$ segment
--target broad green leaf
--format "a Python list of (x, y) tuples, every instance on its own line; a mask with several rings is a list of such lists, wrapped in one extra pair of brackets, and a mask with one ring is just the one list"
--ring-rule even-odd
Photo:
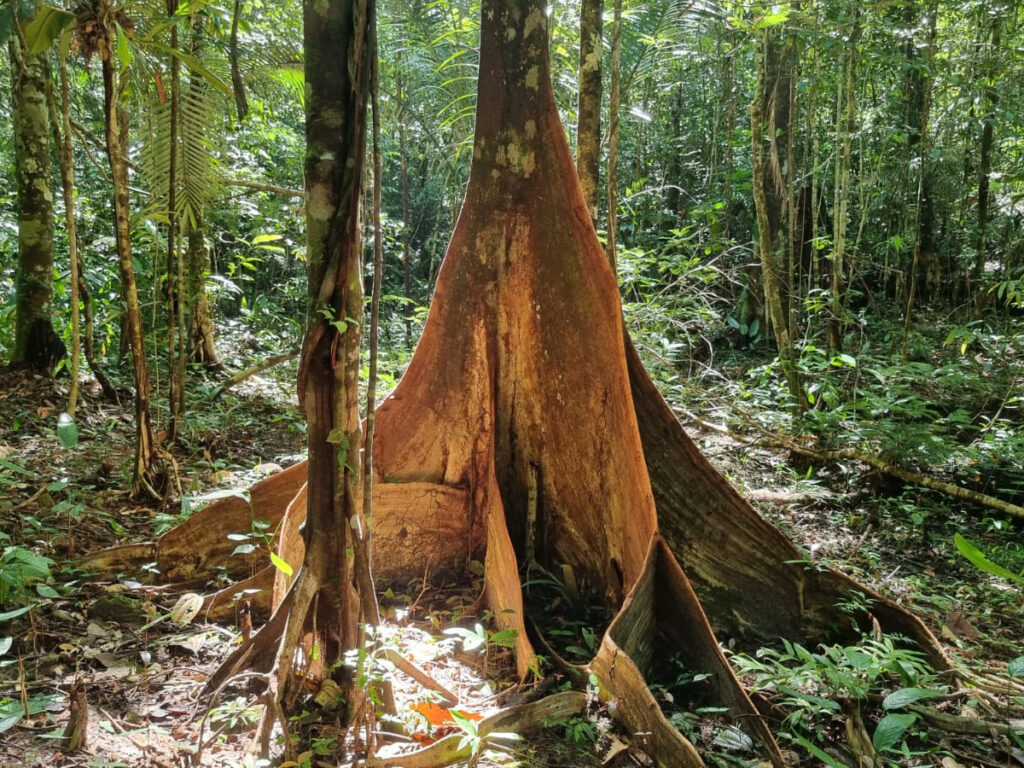
[(887, 696), (883, 701), (882, 706), (884, 710), (900, 709), (910, 704), (923, 699), (931, 698), (942, 695), (942, 691), (933, 690), (918, 688), (905, 688), (893, 692)]
[(917, 720), (917, 715), (911, 714), (887, 714), (877, 725), (872, 741), (876, 751), (884, 751), (892, 748), (901, 741), (908, 728)]
[(59, 598), (60, 596), (57, 591), (48, 585), (44, 584), (36, 584), (36, 590), (39, 595), (44, 598)]
[(31, 605), (25, 606), (6, 612), (0, 614), (0, 622), (8, 621), (24, 614), (36, 606), (32, 603)]
[(0, 655), (4, 655), (9, 651), (12, 646), (13, 638), (9, 636), (0, 638)]
[(1011, 677), (1024, 677), (1024, 656), (1019, 656), (1008, 663), (1008, 675)]
[(43, 5), (39, 10), (36, 16), (24, 29), (24, 33), (28, 54), (34, 55), (46, 52), (64, 29), (70, 27), (75, 21), (74, 14), (52, 6)]
[(289, 564), (273, 552), (271, 552), (270, 557), (272, 564), (285, 575), (290, 576), (293, 574), (293, 569)]
[(513, 629), (506, 629), (494, 633), (489, 639), (490, 644), (510, 648), (515, 647), (518, 634), (517, 630)]
[(256, 549), (256, 545), (249, 543), (237, 545), (232, 552), (232, 555), (240, 554), (245, 555), (252, 554)]
[(24, 713), (20, 708), (20, 702), (15, 702), (19, 705), (16, 711), (5, 713), (0, 712), (0, 734), (14, 727), (22, 718)]
[(63, 447), (68, 449), (72, 448), (77, 444), (79, 437), (79, 431), (76, 423), (71, 415), (65, 412), (60, 414), (56, 431), (57, 436), (59, 441)]
[(267, 233), (263, 234), (259, 234), (253, 237), (250, 244), (254, 246), (262, 244), (281, 240), (284, 237), (280, 234)]
[(713, 742), (714, 745), (730, 750), (747, 752), (752, 750), (754, 745), (752, 739), (740, 729), (735, 726), (728, 726), (716, 736)]
[(1024, 584), (1024, 578), (991, 561), (979, 550), (957, 532), (954, 536), (954, 542), (958, 551), (975, 566), (986, 573), (1010, 580), (1020, 584)]

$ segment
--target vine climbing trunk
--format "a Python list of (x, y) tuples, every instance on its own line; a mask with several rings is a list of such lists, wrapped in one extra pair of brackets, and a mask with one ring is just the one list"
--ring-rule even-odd
[[(306, 416), (309, 460), (305, 500), (306, 516), (299, 557), (283, 551), (284, 559), (302, 565), (291, 582), (281, 573), (275, 589), (285, 595), (275, 615), (254, 641), (261, 649), (273, 648), (275, 675), (269, 696), (289, 704), (300, 691), (293, 673), (297, 649), (314, 626), (319, 659), (328, 666), (341, 660), (344, 652), (357, 646), (359, 611), (368, 622), (376, 623), (376, 599), (369, 571), (368, 539), (358, 500), (360, 484), (359, 356), (363, 311), (359, 208), (366, 140), (366, 113), (372, 72), (374, 9), (373, 0), (341, 0), (327, 4), (310, 0), (304, 4), (306, 103), (306, 212), (309, 303), (298, 378), (299, 399)], [(267, 735), (276, 717), (268, 711), (261, 731)], [(335, 674), (344, 677), (347, 669), (339, 663)]]

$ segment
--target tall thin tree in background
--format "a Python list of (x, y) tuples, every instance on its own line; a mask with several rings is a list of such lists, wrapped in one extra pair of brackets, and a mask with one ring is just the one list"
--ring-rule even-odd
[(604, 0), (583, 0), (580, 11), (580, 45), (578, 71), (577, 149), (576, 166), (587, 207), (596, 227), (598, 211), (599, 185), (599, 172), (601, 149), (600, 117), (602, 101), (602, 33)]
[(782, 163), (778, 149), (779, 139), (785, 140), (790, 129), (789, 120), (791, 64), (779, 40), (779, 30), (772, 28), (758, 28), (755, 33), (755, 68), (756, 74), (755, 97), (750, 107), (752, 154), (752, 182), (758, 235), (757, 239), (766, 308), (776, 342), (781, 366), (796, 410), (803, 410), (804, 396), (795, 362), (792, 335), (782, 296), (783, 280), (777, 256), (782, 251), (779, 234), (783, 218), (783, 204), (786, 186), (782, 173)]
[(613, 25), (611, 44), (611, 68), (609, 106), (609, 152), (607, 176), (607, 193), (608, 203), (607, 226), (606, 255), (614, 270), (616, 269), (617, 229), (617, 210), (618, 204), (617, 193), (618, 173), (619, 109), (621, 78), (622, 20), (622, 0), (614, 0)]
[[(107, 0), (93, 0), (80, 7), (78, 23), (80, 49), (88, 60), (94, 53), (100, 57), (103, 84), (105, 137), (108, 159), (113, 181), (113, 196), (115, 227), (115, 241), (121, 281), (121, 290), (125, 305), (125, 328), (131, 353), (135, 391), (136, 449), (132, 475), (132, 492), (136, 497), (145, 494), (159, 498), (162, 494), (155, 486), (154, 463), (157, 450), (151, 424), (150, 400), (151, 392), (143, 323), (132, 250), (130, 219), (131, 215), (127, 145), (128, 117), (119, 104), (124, 81), (118, 72), (121, 63), (117, 50), (117, 36), (130, 34), (134, 27), (123, 11), (115, 10)], [(89, 37), (82, 38), (82, 30), (88, 30)]]

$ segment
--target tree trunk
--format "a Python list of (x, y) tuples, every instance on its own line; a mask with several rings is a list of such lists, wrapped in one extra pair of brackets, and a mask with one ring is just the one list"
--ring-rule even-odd
[(209, 258), (206, 244), (202, 212), (194, 212), (185, 223), (186, 247), (185, 291), (187, 296), (189, 352), (191, 361), (203, 364), (209, 368), (220, 369), (222, 365), (217, 356), (214, 339), (214, 326), (212, 321), (210, 305), (206, 289), (206, 280), (209, 270)]
[(405, 120), (405, 101), (407, 96), (403, 86), (403, 73), (401, 52), (399, 52), (396, 62), (396, 84), (398, 107), (398, 123), (402, 202), (402, 258), (405, 302), (403, 308), (406, 347), (411, 349), (413, 345), (412, 328), (412, 318), (413, 314), (412, 293), (411, 217), (411, 212)]
[[(757, 83), (755, 99), (750, 108), (752, 149), (752, 179), (765, 303), (777, 345), (780, 362), (792, 398), (794, 413), (801, 413), (805, 406), (805, 399), (795, 361), (787, 314), (784, 309), (781, 287), (782, 283), (776, 256), (779, 239), (778, 234), (782, 219), (782, 191), (784, 187), (777, 145), (779, 140), (778, 126), (781, 119), (788, 130), (788, 86), (783, 90), (779, 84), (788, 82), (788, 77), (782, 77), (776, 70), (782, 58), (768, 39), (769, 31), (760, 30), (755, 43), (758, 53), (756, 57)], [(767, 158), (763, 137), (765, 123), (772, 134), (768, 141)], [(780, 100), (787, 104), (780, 118)]]
[(982, 93), (985, 112), (982, 124), (979, 152), (978, 193), (977, 213), (978, 221), (978, 233), (977, 250), (974, 269), (974, 278), (977, 283), (984, 276), (987, 253), (987, 242), (990, 200), (990, 187), (991, 159), (994, 135), (994, 114), (998, 101), (998, 94), (995, 87), (997, 56), (999, 52), (1002, 15), (994, 12), (991, 18), (991, 33), (988, 60), (993, 63), (987, 67), (985, 83)]
[(51, 372), (65, 355), (64, 344), (52, 326), (53, 268), (53, 192), (51, 187), (50, 134), (47, 101), (49, 69), (43, 55), (26, 55), (18, 38), (12, 36), (9, 41), (13, 86), (13, 112), (18, 220), (18, 263), (16, 277), (15, 336), (11, 363)]
[(858, 44), (860, 35), (859, 8), (854, 8), (853, 28), (848, 41), (849, 47), (844, 91), (839, 95), (845, 96), (845, 109), (838, 108), (842, 100), (837, 103), (836, 128), (836, 145), (842, 149), (836, 151), (835, 170), (835, 205), (833, 215), (833, 243), (831, 305), (828, 326), (828, 346), (831, 351), (837, 352), (842, 350), (842, 338), (845, 330), (843, 289), (847, 235), (852, 147), (852, 139), (855, 128), (855, 103), (857, 62), (860, 54)]
[(231, 71), (232, 88), (239, 120), (244, 120), (248, 113), (249, 109), (244, 80), (241, 70), (238, 46), (239, 21), (242, 11), (242, 0), (234, 0), (234, 4), (229, 42), (229, 55)]
[(606, 255), (614, 273), (616, 269), (617, 253), (617, 180), (621, 63), (622, 11), (622, 0), (614, 0), (614, 16), (611, 46), (611, 69), (609, 107), (609, 152), (607, 178), (607, 192), (608, 204), (606, 246)]
[[(135, 390), (136, 452), (132, 476), (132, 492), (136, 497), (146, 494), (158, 498), (162, 496), (154, 483), (153, 463), (156, 449), (150, 419), (150, 384), (142, 317), (137, 288), (132, 250), (130, 223), (129, 178), (126, 153), (127, 141), (127, 118), (119, 108), (115, 69), (116, 55), (113, 44), (114, 30), (106, 26), (99, 41), (104, 91), (104, 108), (106, 143), (114, 187), (115, 238), (120, 271), (122, 296), (125, 302), (124, 327), (131, 352)], [(100, 14), (101, 19), (110, 14)]]
[[(275, 673), (270, 695), (291, 704), (302, 682), (292, 674), (297, 649), (310, 631), (315, 632), (319, 663), (331, 666), (357, 645), (359, 610), (370, 624), (376, 623), (376, 599), (369, 571), (368, 539), (357, 496), (360, 486), (360, 436), (358, 378), (363, 307), (359, 206), (366, 142), (366, 111), (372, 73), (374, 10), (373, 0), (345, 0), (328, 4), (308, 0), (304, 5), (306, 101), (306, 210), (309, 301), (307, 328), (302, 348), (298, 384), (299, 399), (306, 415), (309, 450), (305, 526), (301, 541), (291, 536), (301, 555), (282, 551), (299, 569), (293, 583), (279, 573), (274, 591), (286, 593), (266, 628), (252, 640), (260, 649), (274, 649)], [(266, 712), (260, 732), (267, 737), (276, 717)], [(346, 668), (339, 664), (334, 675), (347, 676)]]
[[(177, 205), (180, 88), (180, 62), (176, 54), (178, 39), (177, 24), (172, 24), (170, 31), (170, 78), (168, 141), (169, 145), (168, 163), (166, 267), (169, 383), (168, 394), (170, 419), (168, 426), (168, 440), (174, 441), (177, 437), (184, 413), (184, 351), (185, 340), (179, 333), (179, 311), (183, 302), (182, 292), (184, 287), (178, 280), (181, 255), (179, 248), (179, 226)], [(170, 18), (177, 12), (178, 0), (167, 0), (167, 13)]]
[(61, 94), (60, 112), (58, 113), (52, 91), (48, 93), (48, 100), (51, 126), (53, 130), (62, 182), (66, 229), (69, 247), (70, 284), (69, 288), (72, 332), (69, 371), (70, 380), (68, 398), (67, 413), (73, 418), (76, 412), (79, 388), (81, 349), (81, 314), (79, 305), (81, 296), (78, 245), (75, 206), (74, 160), (70, 118), (70, 94), (68, 78), (66, 49), (61, 45), (58, 54), (58, 65)]
[(583, 0), (580, 12), (580, 48), (578, 74), (577, 153), (576, 166), (585, 202), (596, 228), (599, 194), (599, 170), (601, 150), (601, 139), (600, 124), (602, 85), (601, 79), (603, 8), (603, 0)]
[[(929, 114), (931, 103), (933, 79), (930, 75), (924, 79), (919, 116), (920, 123), (917, 127), (918, 165), (918, 175), (914, 211), (914, 246), (910, 269), (910, 280), (906, 299), (904, 323), (901, 346), (901, 361), (907, 362), (909, 335), (912, 315), (919, 282), (919, 273), (925, 251), (926, 239), (930, 247), (931, 220), (931, 208), (928, 198), (930, 194), (927, 183), (927, 161)], [(927, 51), (927, 64), (930, 68), (934, 58), (937, 26), (937, 7), (934, 3), (931, 8), (928, 46)]]

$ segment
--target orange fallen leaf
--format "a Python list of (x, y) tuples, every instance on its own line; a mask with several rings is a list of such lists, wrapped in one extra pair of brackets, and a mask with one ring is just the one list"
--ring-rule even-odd
[(469, 720), (478, 721), (483, 719), (483, 716), (477, 713), (468, 712), (460, 710), (452, 710), (442, 707), (435, 703), (429, 702), (417, 702), (410, 708), (423, 716), (431, 726), (446, 726), (455, 724), (455, 719), (451, 716), (451, 712), (455, 711), (459, 716)]

